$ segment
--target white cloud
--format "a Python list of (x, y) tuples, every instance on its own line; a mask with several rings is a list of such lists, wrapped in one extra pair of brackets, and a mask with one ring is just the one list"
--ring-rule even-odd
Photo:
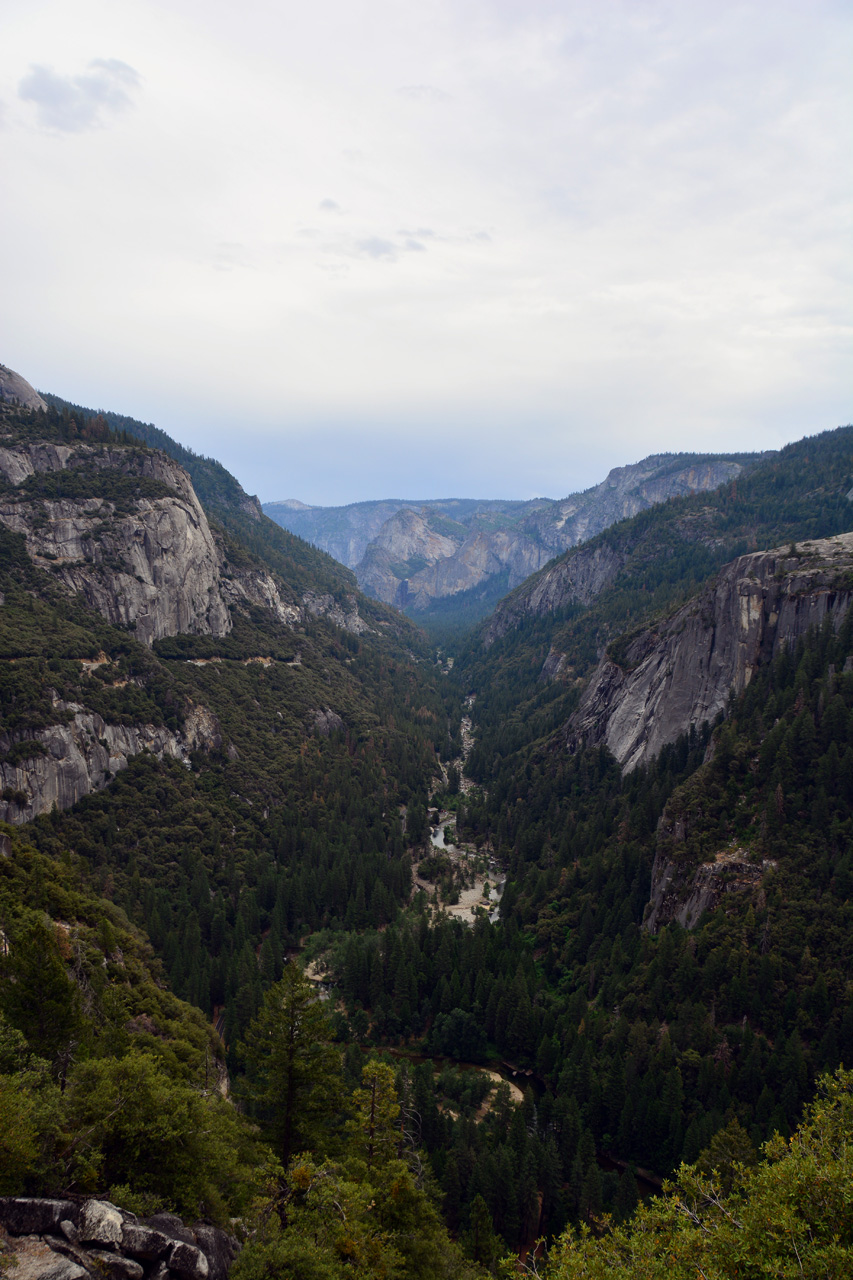
[(18, 95), (22, 101), (35, 103), (39, 124), (43, 127), (64, 132), (80, 132), (103, 124), (107, 116), (128, 109), (132, 104), (132, 92), (140, 86), (140, 77), (132, 67), (117, 59), (95, 59), (89, 62), (87, 72), (76, 75), (60, 75), (48, 66), (32, 65), (19, 84)]
[(397, 89), (397, 93), (402, 96), (416, 101), (439, 102), (446, 102), (451, 100), (451, 95), (431, 85), (420, 84), (416, 85), (401, 86)]
[[(849, 418), (851, 11), (841, 0), (776, 0), (771, 23), (762, 0), (578, 0), (558, 6), (547, 0), (318, 0), (310, 7), (224, 0), (6, 0), (3, 22), (4, 165), (16, 180), (0, 210), (6, 327), (0, 316), (0, 358), (39, 385), (154, 420), (201, 451), (226, 450), (239, 422), (232, 467), (248, 470), (255, 452), (263, 497), (288, 491), (321, 501), (320, 481), (332, 455), (354, 497), (402, 490), (411, 466), (459, 492), (567, 492), (621, 460), (664, 448), (763, 447)], [(120, 61), (93, 64), (92, 34)], [(77, 132), (74, 148), (56, 147), (56, 133)], [(335, 441), (311, 460), (311, 440)]]
[(356, 247), (359, 252), (375, 259), (393, 259), (396, 255), (396, 247), (392, 241), (376, 236), (371, 236), (357, 242)]

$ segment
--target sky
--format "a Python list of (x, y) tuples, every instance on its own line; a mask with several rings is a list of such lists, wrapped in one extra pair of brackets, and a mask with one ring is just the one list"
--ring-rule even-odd
[(4, 0), (0, 17), (0, 360), (42, 390), (153, 422), (196, 451), (219, 458), (262, 501), (292, 497), (322, 505), (384, 497), (559, 497), (598, 482), (610, 468), (659, 451), (766, 449), (852, 420), (853, 6), (842, 0), (299, 0)]

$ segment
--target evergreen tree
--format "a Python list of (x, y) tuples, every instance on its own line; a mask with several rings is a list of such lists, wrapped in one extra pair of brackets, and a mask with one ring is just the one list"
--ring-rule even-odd
[(322, 1149), (325, 1144), (325, 1132), (341, 1101), (340, 1052), (333, 1046), (333, 1032), (315, 992), (294, 961), (286, 966), (281, 980), (268, 990), (258, 1017), (251, 1024), (245, 1037), (245, 1056), (248, 1079), (248, 1095), (263, 1122), (272, 1134), (282, 1164), (286, 1169), (296, 1151)]

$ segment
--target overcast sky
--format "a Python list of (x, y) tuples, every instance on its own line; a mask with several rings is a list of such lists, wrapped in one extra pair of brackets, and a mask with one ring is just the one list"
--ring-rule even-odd
[(311, 0), (2, 0), (0, 44), (0, 360), (44, 390), (155, 422), (188, 446), (218, 457), (259, 497), (336, 503), (381, 496), (560, 496), (595, 482), (614, 466), (659, 450), (767, 448), (851, 420), (851, 161), (853, 5), (839, 0)]

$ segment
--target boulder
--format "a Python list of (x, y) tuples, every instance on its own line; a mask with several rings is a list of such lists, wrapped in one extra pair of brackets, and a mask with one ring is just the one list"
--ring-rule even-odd
[(49, 1246), (36, 1235), (23, 1235), (15, 1242), (14, 1249), (15, 1263), (12, 1267), (7, 1265), (4, 1274), (4, 1280), (89, 1280), (89, 1272), (78, 1263), (53, 1251)]
[(82, 1243), (93, 1243), (117, 1248), (121, 1245), (124, 1226), (122, 1215), (116, 1206), (106, 1201), (91, 1200), (86, 1203), (81, 1214), (79, 1226), (80, 1231), (79, 1238)]
[(0, 1222), (11, 1235), (37, 1235), (47, 1231), (59, 1230), (61, 1221), (67, 1220), (73, 1224), (77, 1222), (79, 1217), (79, 1208), (70, 1201), (62, 1200), (15, 1197), (0, 1198)]
[(161, 1212), (142, 1222), (132, 1213), (104, 1200), (90, 1200), (79, 1206), (71, 1201), (10, 1197), (0, 1199), (0, 1235), (4, 1227), (11, 1234), (10, 1247), (19, 1262), (9, 1273), (13, 1280), (83, 1280), (83, 1276), (101, 1280), (225, 1280), (241, 1246), (233, 1236), (211, 1225), (200, 1223), (190, 1230), (177, 1215)]
[(173, 1243), (172, 1239), (162, 1232), (151, 1227), (135, 1223), (125, 1222), (122, 1229), (121, 1246), (124, 1251), (138, 1257), (149, 1260), (159, 1259), (165, 1255)]
[(209, 1270), (209, 1280), (226, 1280), (230, 1268), (240, 1249), (239, 1242), (232, 1236), (220, 1229), (204, 1224), (197, 1224), (193, 1227), (197, 1243), (207, 1259)]
[(177, 1240), (173, 1245), (168, 1260), (169, 1269), (185, 1280), (209, 1280), (209, 1268), (208, 1261), (204, 1253), (198, 1247)]
[(144, 1225), (161, 1233), (173, 1241), (182, 1241), (189, 1245), (195, 1245), (196, 1241), (195, 1235), (187, 1228), (179, 1217), (170, 1213), (163, 1212), (155, 1214), (144, 1220)]
[(138, 1262), (118, 1254), (105, 1251), (90, 1249), (87, 1254), (98, 1264), (98, 1270), (104, 1273), (109, 1280), (143, 1280), (144, 1272), (142, 1265)]

